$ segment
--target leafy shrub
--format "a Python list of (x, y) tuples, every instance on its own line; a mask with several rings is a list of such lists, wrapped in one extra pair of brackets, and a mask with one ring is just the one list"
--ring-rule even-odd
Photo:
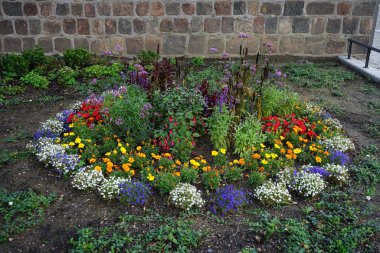
[(160, 57), (158, 53), (148, 50), (141, 50), (137, 55), (138, 59), (140, 60), (143, 65), (150, 65), (155, 63), (159, 58)]
[(266, 137), (265, 135), (261, 133), (261, 126), (260, 122), (256, 121), (258, 120), (252, 116), (247, 117), (245, 121), (236, 126), (234, 139), (235, 149), (235, 153), (242, 155), (250, 151), (251, 151), (252, 147), (256, 147), (259, 144), (265, 141)]
[(93, 65), (88, 67), (84, 69), (84, 77), (89, 79), (96, 78), (113, 78), (117, 80), (121, 80), (121, 78), (120, 73), (124, 66), (120, 63), (113, 63), (113, 64), (109, 66), (101, 65)]
[(63, 67), (59, 69), (53, 74), (49, 75), (50, 78), (55, 79), (56, 79), (58, 84), (62, 85), (73, 86), (77, 84), (76, 77), (77, 79), (78, 74), (79, 73), (75, 70), (67, 66), (63, 66)]
[(119, 198), (121, 202), (133, 205), (143, 205), (147, 203), (151, 194), (151, 190), (150, 186), (144, 183), (137, 181), (132, 181), (127, 181), (119, 185), (120, 189), (119, 194)]
[(33, 49), (28, 49), (23, 52), (22, 51), (22, 56), (28, 63), (29, 70), (32, 70), (38, 67), (47, 63), (47, 58), (44, 54), (44, 52), (42, 48), (41, 47), (37, 47)]
[(266, 179), (266, 175), (263, 173), (257, 171), (253, 171), (248, 177), (248, 182), (251, 187), (256, 188), (260, 186), (264, 183)]
[(237, 212), (239, 208), (244, 207), (242, 206), (247, 205), (250, 203), (249, 199), (248, 192), (239, 189), (235, 189), (232, 185), (227, 185), (222, 188), (218, 189), (211, 198), (211, 205), (210, 210), (215, 214), (219, 212), (223, 215), (227, 214), (230, 212)]
[(210, 170), (212, 171), (207, 171), (203, 173), (203, 181), (205, 188), (211, 190), (215, 190), (219, 187), (222, 180), (221, 177), (220, 173), (218, 171)]
[(11, 81), (24, 75), (28, 72), (28, 63), (21, 55), (11, 54), (7, 54), (0, 57), (0, 73), (4, 83)]
[(83, 68), (89, 65), (90, 59), (91, 59), (91, 55), (87, 50), (83, 49), (67, 49), (64, 53), (63, 55), (64, 59), (66, 65), (72, 68)]
[(187, 183), (195, 183), (198, 177), (198, 171), (192, 168), (182, 168), (181, 171), (181, 181)]
[(204, 70), (191, 72), (187, 75), (186, 80), (186, 84), (191, 88), (193, 88), (201, 86), (204, 80), (206, 80), (209, 86), (208, 91), (210, 94), (221, 88), (220, 86), (220, 82), (223, 78), (223, 70), (219, 67), (211, 66), (204, 69)]
[(20, 79), (23, 83), (27, 85), (31, 85), (34, 88), (43, 89), (47, 89), (49, 86), (49, 82), (47, 78), (41, 75), (34, 71), (31, 71)]
[(176, 186), (180, 179), (180, 178), (168, 172), (165, 172), (158, 175), (157, 176), (155, 182), (154, 180), (154, 184), (155, 188), (157, 188), (160, 194), (160, 195), (164, 195), (170, 193)]
[(169, 196), (169, 200), (178, 208), (185, 210), (189, 210), (194, 206), (200, 208), (204, 205), (204, 201), (202, 198), (201, 193), (196, 187), (187, 183), (180, 183), (170, 192)]
[(215, 107), (213, 114), (207, 119), (207, 128), (209, 132), (212, 144), (216, 149), (227, 148), (230, 146), (229, 135), (231, 126), (233, 121), (233, 117), (226, 107), (227, 106), (223, 106), (221, 111), (219, 108)]
[(264, 103), (262, 105), (262, 115), (265, 117), (272, 115), (276, 115), (283, 116), (293, 113), (295, 110), (296, 106), (299, 102), (297, 94), (289, 91), (283, 90), (270, 86), (263, 89), (263, 99)]

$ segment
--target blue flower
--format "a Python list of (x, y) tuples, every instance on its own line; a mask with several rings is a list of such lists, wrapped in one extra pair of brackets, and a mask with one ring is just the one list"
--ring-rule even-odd
[(330, 156), (330, 160), (332, 163), (344, 166), (348, 164), (350, 161), (350, 159), (347, 154), (344, 153), (338, 150), (333, 150), (335, 151), (332, 151)]
[(239, 207), (241, 207), (250, 203), (249, 198), (245, 195), (249, 194), (249, 193), (243, 190), (237, 189), (233, 189), (235, 188), (231, 185), (227, 185), (222, 188), (218, 189), (212, 197), (211, 200), (211, 208), (210, 206), (211, 211), (215, 214), (219, 211), (221, 212), (223, 216), (230, 211), (237, 212)]

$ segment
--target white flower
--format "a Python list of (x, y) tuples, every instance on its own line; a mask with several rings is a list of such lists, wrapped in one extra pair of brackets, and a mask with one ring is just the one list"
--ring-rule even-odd
[(263, 204), (268, 205), (286, 204), (291, 202), (291, 196), (286, 186), (286, 184), (282, 183), (276, 183), (272, 181), (268, 181), (256, 189), (255, 194), (255, 195)]
[(189, 210), (194, 206), (198, 207), (198, 208), (202, 207), (205, 202), (202, 198), (201, 193), (196, 187), (190, 184), (186, 183), (180, 183), (170, 192), (169, 199), (176, 207), (185, 210)]
[(53, 133), (59, 134), (64, 131), (63, 122), (60, 121), (56, 119), (48, 119), (48, 120), (42, 123), (39, 129), (41, 132), (41, 130), (50, 131)]
[(109, 200), (114, 198), (120, 193), (120, 189), (119, 185), (128, 181), (130, 181), (130, 179), (117, 177), (113, 176), (111, 176), (108, 178), (103, 180), (102, 184), (99, 186), (98, 190), (100, 194), (104, 199), (108, 199)]
[(84, 169), (83, 171), (79, 171), (79, 172), (73, 175), (72, 182), (73, 187), (81, 190), (90, 189), (94, 189), (99, 185), (101, 184), (104, 179), (104, 175), (103, 175), (102, 171), (98, 171), (93, 169)]
[(323, 167), (325, 167), (326, 171), (328, 171), (330, 174), (329, 178), (333, 180), (333, 181), (337, 181), (339, 183), (346, 183), (349, 178), (349, 174), (348, 170), (345, 166), (341, 165), (333, 164), (327, 164)]
[(322, 175), (312, 173), (304, 172), (306, 171), (301, 171), (294, 176), (294, 180), (290, 186), (292, 190), (296, 191), (299, 194), (305, 197), (313, 197), (320, 193), (324, 188), (325, 190), (326, 185), (324, 181), (321, 176)]
[(323, 141), (327, 148), (333, 150), (338, 150), (344, 152), (348, 151), (349, 150), (355, 150), (355, 146), (353, 142), (350, 139), (340, 135), (338, 135), (328, 139), (327, 139)]
[(324, 122), (330, 129), (335, 130), (341, 131), (343, 127), (341, 123), (338, 119), (334, 118), (328, 118), (324, 120)]
[(12, 206), (13, 204), (13, 202), (11, 201), (7, 203), (9, 204), (7, 205)]
[(366, 200), (369, 201), (371, 200), (371, 196), (366, 196)]

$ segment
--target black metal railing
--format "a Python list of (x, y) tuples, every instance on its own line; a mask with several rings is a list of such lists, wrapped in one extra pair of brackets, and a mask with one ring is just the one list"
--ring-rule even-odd
[(365, 68), (368, 68), (369, 61), (370, 57), (371, 51), (374, 51), (380, 53), (380, 49), (370, 46), (358, 41), (356, 41), (352, 39), (348, 39), (349, 44), (348, 47), (348, 59), (352, 58), (351, 57), (352, 49), (352, 44), (356, 44), (360, 46), (365, 47), (367, 49), (365, 65)]

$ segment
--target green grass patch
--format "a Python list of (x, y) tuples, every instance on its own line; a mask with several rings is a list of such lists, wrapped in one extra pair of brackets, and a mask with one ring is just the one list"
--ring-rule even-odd
[(6, 149), (1, 149), (0, 152), (0, 164), (4, 164), (15, 161), (20, 160), (26, 159), (32, 156), (33, 154), (32, 152), (28, 150), (24, 151), (13, 151)]
[(0, 243), (6, 242), (12, 236), (22, 232), (28, 228), (41, 222), (43, 217), (44, 211), (55, 199), (55, 195), (51, 194), (47, 196), (37, 194), (30, 190), (14, 192), (13, 193), (0, 188)]

